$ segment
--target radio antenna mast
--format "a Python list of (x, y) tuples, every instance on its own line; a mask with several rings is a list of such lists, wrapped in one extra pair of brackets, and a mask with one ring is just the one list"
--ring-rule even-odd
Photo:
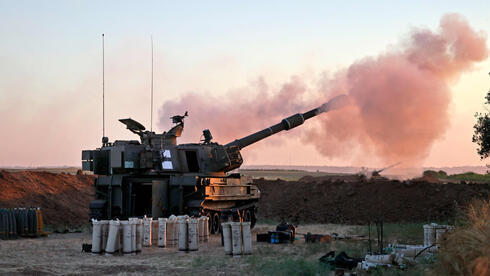
[(151, 35), (151, 116), (150, 131), (152, 131), (153, 123), (152, 124), (153, 118), (153, 82), (154, 70), (153, 53), (153, 39)]
[(103, 130), (102, 143), (104, 144), (106, 139), (105, 138), (105, 66), (104, 47), (104, 34), (102, 34), (102, 86), (103, 110), (103, 119), (102, 117), (103, 125)]

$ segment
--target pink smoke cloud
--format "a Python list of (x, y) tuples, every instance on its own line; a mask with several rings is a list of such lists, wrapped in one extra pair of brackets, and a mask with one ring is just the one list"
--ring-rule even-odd
[(371, 154), (387, 163), (402, 161), (406, 164), (415, 165), (421, 162), (428, 154), (433, 143), (445, 133), (449, 123), (448, 108), (451, 101), (451, 92), (450, 85), (464, 72), (471, 69), (475, 63), (485, 60), (488, 55), (485, 34), (474, 31), (462, 16), (455, 14), (449, 14), (442, 17), (437, 31), (419, 29), (411, 31), (408, 41), (402, 43), (395, 50), (391, 50), (376, 57), (368, 57), (358, 61), (328, 78), (324, 78), (319, 86), (314, 89), (316, 93), (308, 93), (310, 89), (300, 77), (293, 77), (276, 92), (271, 92), (264, 80), (260, 79), (256, 84), (241, 91), (235, 91), (222, 98), (217, 98), (195, 93), (188, 93), (178, 100), (166, 102), (160, 110), (160, 126), (164, 125), (168, 117), (189, 109), (191, 116), (186, 124), (186, 132), (193, 137), (199, 136), (203, 128), (209, 128), (220, 143), (225, 143), (263, 128), (280, 120), (285, 116), (304, 111), (322, 104), (338, 94), (348, 94), (350, 98), (350, 105), (339, 110), (333, 111), (314, 119), (303, 131), (294, 133), (301, 135), (302, 140), (315, 146), (319, 152), (326, 156), (333, 157), (351, 154), (353, 148), (360, 149), (360, 154)]

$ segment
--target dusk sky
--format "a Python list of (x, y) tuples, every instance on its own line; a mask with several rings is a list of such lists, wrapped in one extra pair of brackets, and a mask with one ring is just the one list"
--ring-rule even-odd
[[(150, 82), (151, 62), (150, 37), (153, 36), (155, 65), (153, 130), (162, 131), (171, 126), (170, 121), (160, 116), (164, 102), (178, 100), (188, 92), (222, 98), (230, 97), (231, 92), (249, 87), (259, 79), (265, 80), (270, 87), (278, 87), (297, 75), (310, 84), (317, 83), (323, 74), (331, 74), (367, 57), (380, 55), (402, 43), (413, 30), (424, 28), (436, 31), (443, 14), (456, 13), (463, 15), (475, 31), (490, 32), (490, 6), (487, 1), (424, 1), (406, 1), (400, 4), (393, 1), (222, 1), (0, 1), (0, 166), (80, 166), (81, 150), (99, 148), (102, 134), (102, 72), (101, 33), (105, 34), (106, 133), (110, 139), (138, 139), (116, 119), (131, 117), (150, 128)], [(442, 136), (436, 139), (421, 166), (440, 166), (484, 165), (490, 161), (478, 158), (475, 145), (471, 142), (475, 112), (484, 112), (484, 97), (490, 88), (490, 62), (488, 58), (450, 83), (449, 125)], [(378, 167), (386, 164), (375, 156), (356, 157), (351, 155), (330, 157), (320, 154), (312, 144), (305, 144), (297, 135), (273, 137), (273, 143), (264, 143), (243, 152), (245, 164), (360, 166)], [(181, 142), (198, 142), (200, 137), (187, 137), (185, 129)], [(190, 116), (187, 124), (193, 123), (193, 106), (187, 106)], [(264, 118), (263, 127), (278, 123)], [(219, 143), (231, 142), (215, 137)], [(305, 129), (313, 127), (306, 122)], [(227, 116), (224, 121), (234, 121)], [(210, 128), (202, 124), (201, 129)]]

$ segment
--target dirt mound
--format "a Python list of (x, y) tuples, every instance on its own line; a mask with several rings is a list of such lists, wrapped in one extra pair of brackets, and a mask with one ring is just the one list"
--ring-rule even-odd
[[(490, 184), (445, 184), (416, 180), (402, 182), (394, 180), (379, 179), (370, 181), (358, 176), (343, 176), (339, 177), (305, 177), (298, 181), (269, 180), (259, 179), (254, 181), (261, 191), (261, 198), (259, 202), (259, 218), (277, 220), (283, 219), (292, 222), (337, 223), (362, 224), (375, 216), (383, 216), (386, 222), (444, 221), (454, 216), (454, 206), (464, 205), (474, 198), (489, 198)], [(93, 185), (95, 177), (91, 175), (56, 173), (37, 171), (0, 171), (0, 207), (42, 207), (45, 224), (74, 227), (88, 222), (89, 204), (94, 197), (94, 189)]]
[(363, 224), (373, 217), (383, 217), (385, 222), (410, 222), (443, 221), (453, 218), (455, 214), (455, 207), (459, 205), (465, 205), (474, 198), (488, 198), (490, 190), (490, 184), (447, 184), (431, 183), (424, 181), (408, 181), (384, 180), (364, 181), (360, 180), (356, 182), (306, 179), (297, 182), (277, 180), (269, 180), (259, 179), (254, 181), (261, 191), (261, 198), (259, 202), (259, 218), (296, 222), (334, 223)]
[(43, 214), (45, 223), (58, 226), (68, 226), (73, 227), (87, 222), (89, 210), (88, 206), (94, 195), (93, 182), (94, 184), (94, 176), (78, 174), (74, 175), (62, 173), (56, 173), (37, 171), (22, 171), (16, 172), (0, 171), (0, 207), (41, 207)]

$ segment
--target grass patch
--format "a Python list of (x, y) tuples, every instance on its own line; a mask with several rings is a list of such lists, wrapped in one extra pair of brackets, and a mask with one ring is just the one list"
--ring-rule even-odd
[(378, 276), (421, 276), (426, 275), (426, 267), (424, 266), (414, 266), (407, 270), (401, 270), (393, 267), (389, 268), (378, 268), (370, 273), (369, 275)]
[(454, 180), (476, 182), (490, 182), (490, 173), (484, 174), (480, 174), (472, 172), (468, 172), (459, 174), (447, 175), (447, 173), (443, 171), (439, 171), (427, 170), (428, 171), (424, 171), (424, 175), (426, 175), (440, 179), (445, 179)]
[[(343, 251), (350, 257), (364, 257), (368, 252), (368, 242), (366, 241), (355, 241), (357, 242), (349, 241), (337, 241), (333, 243), (331, 250), (335, 250), (337, 254)], [(373, 246), (374, 248), (374, 244), (373, 242)]]
[(303, 254), (305, 256), (309, 256), (321, 254), (325, 254), (332, 250), (330, 245), (326, 243), (312, 243), (308, 244), (305, 244)]
[[(323, 255), (331, 251), (335, 251), (336, 255), (343, 251), (350, 257), (364, 257), (368, 252), (368, 241), (350, 240), (337, 240), (330, 243), (324, 243), (304, 244), (303, 239), (292, 244), (271, 245), (265, 244), (261, 244), (254, 249), (253, 255), (242, 258), (245, 266), (241, 274), (248, 275), (327, 275), (327, 268), (319, 262), (319, 258)], [(403, 224), (385, 224), (385, 247), (388, 243), (396, 241), (400, 243), (405, 242), (412, 244), (417, 243), (423, 243), (423, 223), (405, 223)], [(434, 260), (430, 259), (409, 267), (407, 270), (400, 270), (393, 267), (387, 270), (381, 268), (369, 275), (425, 275), (428, 270), (432, 268)], [(362, 234), (364, 230), (367, 234), (367, 226), (356, 226), (348, 232), (351, 234)], [(375, 237), (375, 227), (372, 226), (373, 250), (376, 250)]]
[(248, 268), (242, 272), (247, 275), (318, 275), (320, 266), (318, 259), (321, 255), (325, 254), (330, 251), (330, 246), (327, 244), (310, 244), (296, 243), (294, 244), (268, 245), (257, 246), (254, 251), (253, 255), (245, 257), (244, 260)]
[(350, 242), (336, 241), (329, 244), (325, 243), (304, 244), (302, 240), (294, 244), (272, 245), (265, 245), (256, 247), (253, 255), (244, 258), (247, 268), (244, 274), (251, 275), (324, 275), (326, 269), (319, 263), (319, 258), (323, 255), (333, 250), (339, 253), (344, 250), (349, 256), (362, 257), (367, 253), (367, 245), (357, 242)]
[(318, 171), (314, 172), (299, 170), (256, 170), (240, 169), (239, 172), (246, 176), (250, 176), (254, 178), (262, 178), (270, 180), (274, 180), (279, 179), (290, 181), (296, 181), (305, 176), (311, 176), (315, 177), (331, 175), (339, 175), (325, 172)]
[(384, 225), (384, 236), (385, 234), (384, 240), (391, 243), (410, 244), (423, 244), (424, 234), (423, 225), (426, 223), (390, 223)]
[[(423, 225), (428, 223), (384, 223), (383, 229), (384, 235), (384, 242), (386, 246), (388, 243), (409, 244), (423, 244), (424, 232)], [(351, 235), (352, 234), (368, 235), (368, 226), (355, 226), (349, 231)], [(371, 239), (376, 241), (376, 225), (371, 223)], [(448, 224), (445, 222), (436, 222), (439, 224)]]
[(319, 265), (318, 260), (314, 259), (307, 259), (302, 256), (298, 257), (288, 256), (284, 256), (276, 257), (272, 259), (268, 258), (264, 258), (260, 256), (251, 256), (246, 258), (246, 262), (249, 266), (249, 269), (246, 274), (248, 275), (252, 274), (253, 275), (317, 275), (319, 271)]
[(484, 182), (490, 182), (490, 174), (479, 174), (471, 172), (467, 172), (469, 173), (457, 174), (451, 175), (447, 177), (447, 178), (455, 180), (469, 181)]

